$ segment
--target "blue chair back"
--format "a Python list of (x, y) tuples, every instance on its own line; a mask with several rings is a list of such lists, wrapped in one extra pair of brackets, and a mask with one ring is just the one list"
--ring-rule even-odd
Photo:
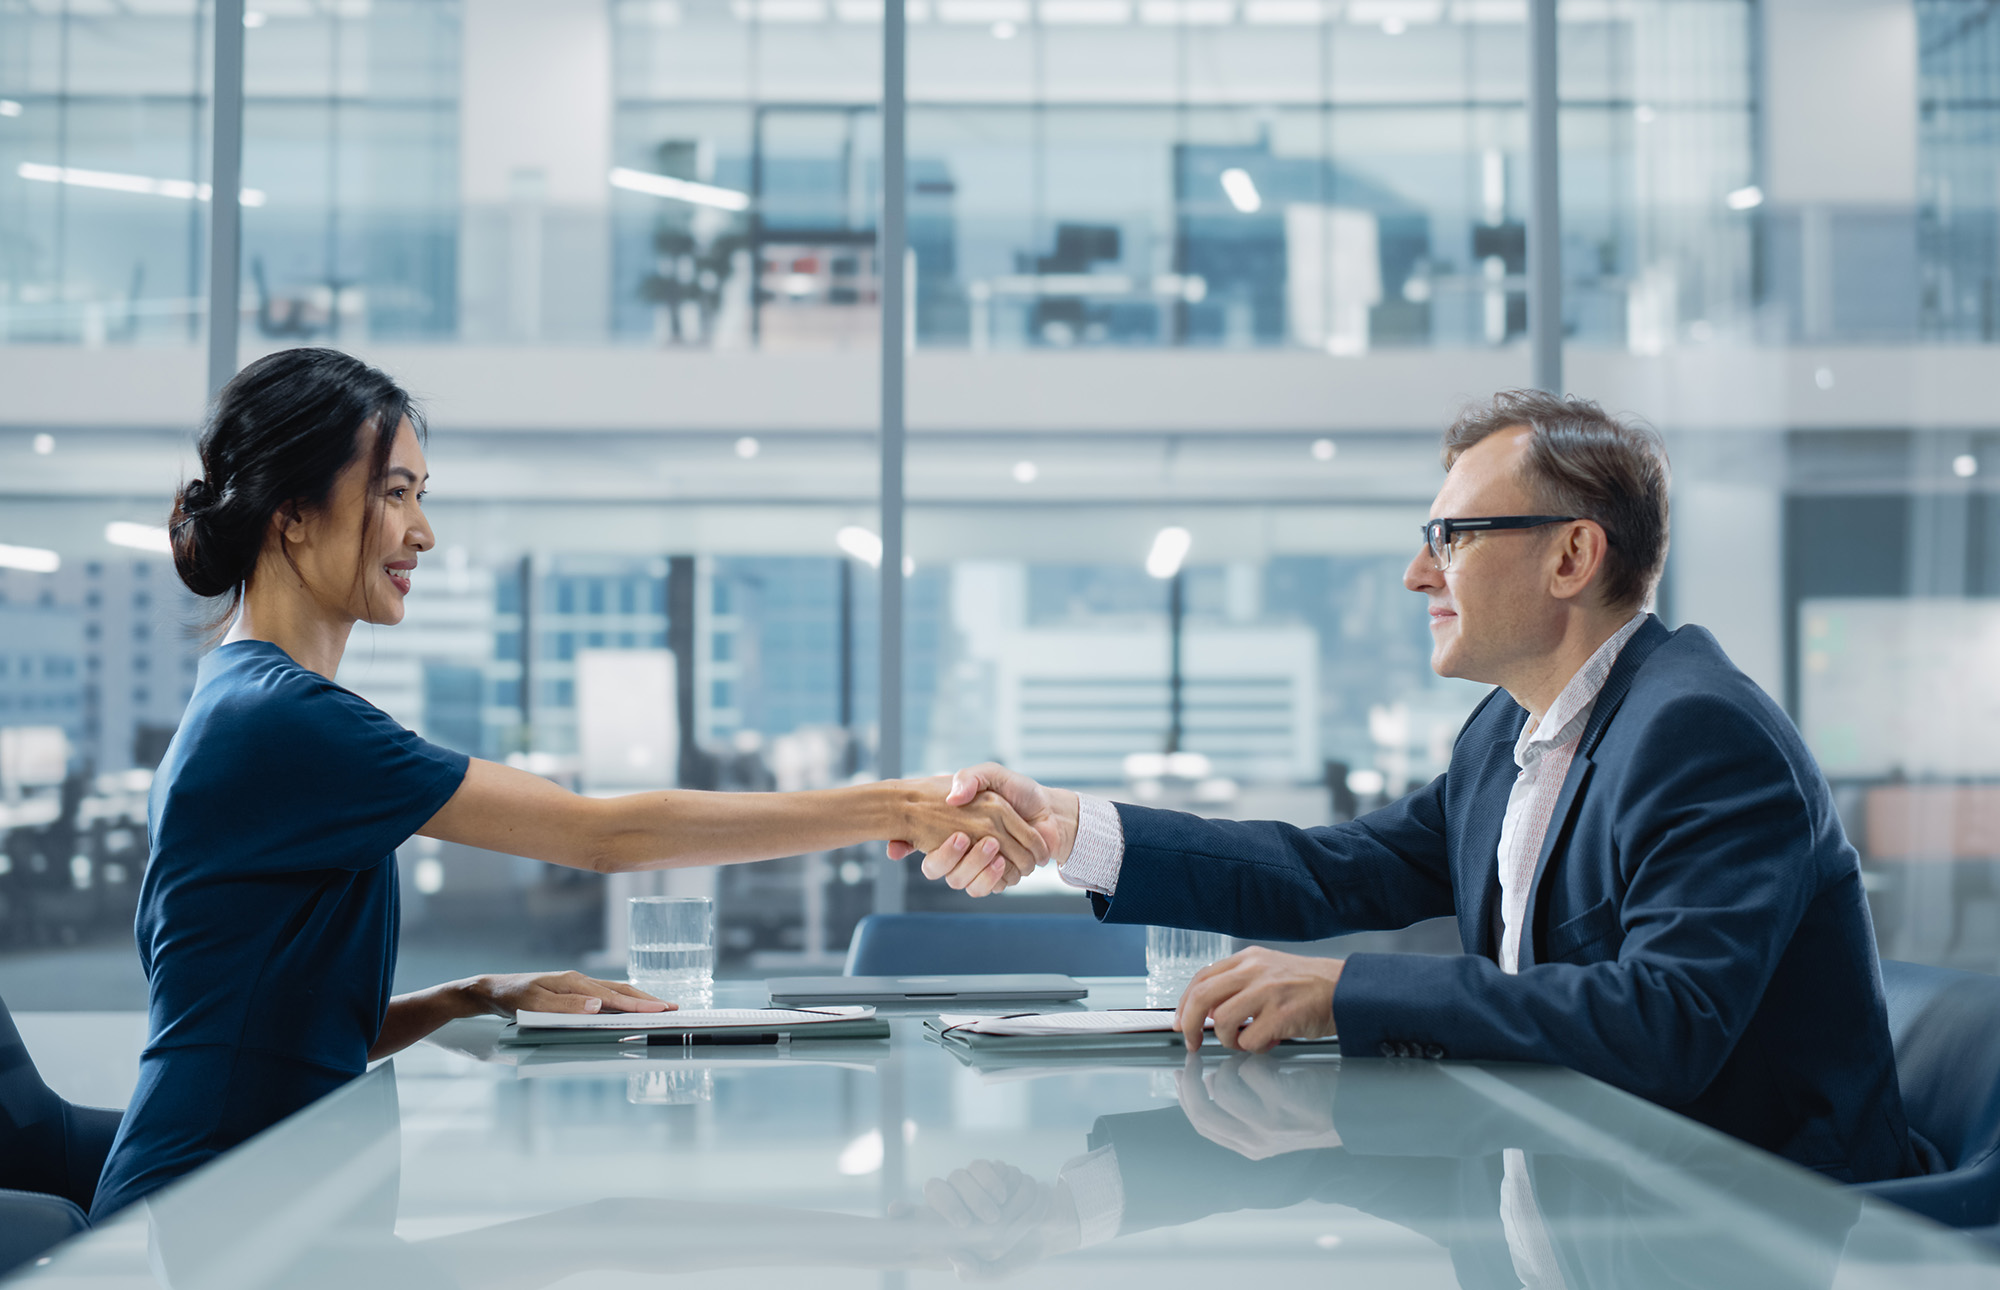
[(1863, 1184), (1865, 1191), (1957, 1228), (1976, 1227), (2000, 1223), (2000, 976), (1886, 960), (1881, 965), (1898, 1080), (1910, 1129), (1937, 1150), (1942, 1170), (1922, 1177)]
[(870, 915), (860, 920), (851, 942), (844, 973), (851, 976), (883, 976), (946, 973), (980, 974), (1057, 973), (1075, 976), (1144, 976), (1146, 929), (1142, 926), (1101, 924), (1087, 915), (1038, 915), (923, 913)]

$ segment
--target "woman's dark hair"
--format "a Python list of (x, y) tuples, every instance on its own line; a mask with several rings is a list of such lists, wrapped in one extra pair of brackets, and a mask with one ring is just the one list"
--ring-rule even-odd
[(1638, 420), (1611, 415), (1593, 401), (1530, 390), (1511, 390), (1467, 408), (1445, 434), (1442, 457), (1447, 470), (1466, 450), (1494, 433), (1523, 426), (1532, 431), (1522, 467), (1524, 481), (1538, 511), (1590, 519), (1605, 529), (1607, 548), (1599, 581), (1605, 605), (1635, 612), (1649, 600), (1663, 571), (1669, 539), (1669, 466), (1661, 436)]
[[(246, 366), (217, 395), (197, 444), (203, 474), (179, 488), (168, 524), (176, 569), (183, 582), (200, 597), (228, 597), (211, 626), (228, 622), (240, 604), (244, 586), (263, 551), (273, 516), (281, 511), (302, 512), (324, 506), (339, 474), (366, 453), (370, 470), (370, 497), (380, 496), (397, 427), (407, 418), (422, 438), (426, 424), (407, 392), (384, 373), (343, 352), (322, 348), (293, 348), (271, 354)], [(366, 561), (366, 537), (375, 519), (370, 510), (358, 559)]]

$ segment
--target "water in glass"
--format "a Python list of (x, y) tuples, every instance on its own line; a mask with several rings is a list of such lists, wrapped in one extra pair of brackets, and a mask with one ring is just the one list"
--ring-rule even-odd
[(704, 1006), (712, 1000), (715, 958), (713, 901), (705, 897), (634, 897), (629, 906), (628, 978), (632, 984), (658, 997), (688, 1006)]

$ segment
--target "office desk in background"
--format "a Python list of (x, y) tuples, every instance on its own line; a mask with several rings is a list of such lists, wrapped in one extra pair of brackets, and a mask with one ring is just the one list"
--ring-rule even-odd
[[(1698, 1287), (2000, 1287), (2000, 1255), (1568, 1071), (1532, 1066), (1388, 1060), (1207, 1060), (1184, 1108), (1185, 1067), (1089, 1063), (970, 1069), (918, 1036), (919, 1012), (898, 1019), (892, 1041), (662, 1055), (495, 1052), (493, 1022), (455, 1025), (23, 1274), (24, 1285), (238, 1290), (260, 1287), (819, 1286), (918, 1287), (1007, 1273), (1023, 1284), (1157, 1289), (1216, 1285)], [(986, 1219), (957, 1227), (926, 1202), (955, 1194), (954, 1178), (997, 1193)], [(1091, 1006), (1131, 1006), (1139, 982), (1094, 982)], [(723, 982), (718, 1005), (761, 1003), (757, 984)]]

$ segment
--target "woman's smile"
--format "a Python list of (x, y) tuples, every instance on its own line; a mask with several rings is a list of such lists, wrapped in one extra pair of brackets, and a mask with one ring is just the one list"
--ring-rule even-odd
[(392, 562), (385, 565), (384, 570), (389, 580), (401, 596), (407, 596), (411, 589), (410, 573), (416, 568), (418, 561), (412, 560)]

